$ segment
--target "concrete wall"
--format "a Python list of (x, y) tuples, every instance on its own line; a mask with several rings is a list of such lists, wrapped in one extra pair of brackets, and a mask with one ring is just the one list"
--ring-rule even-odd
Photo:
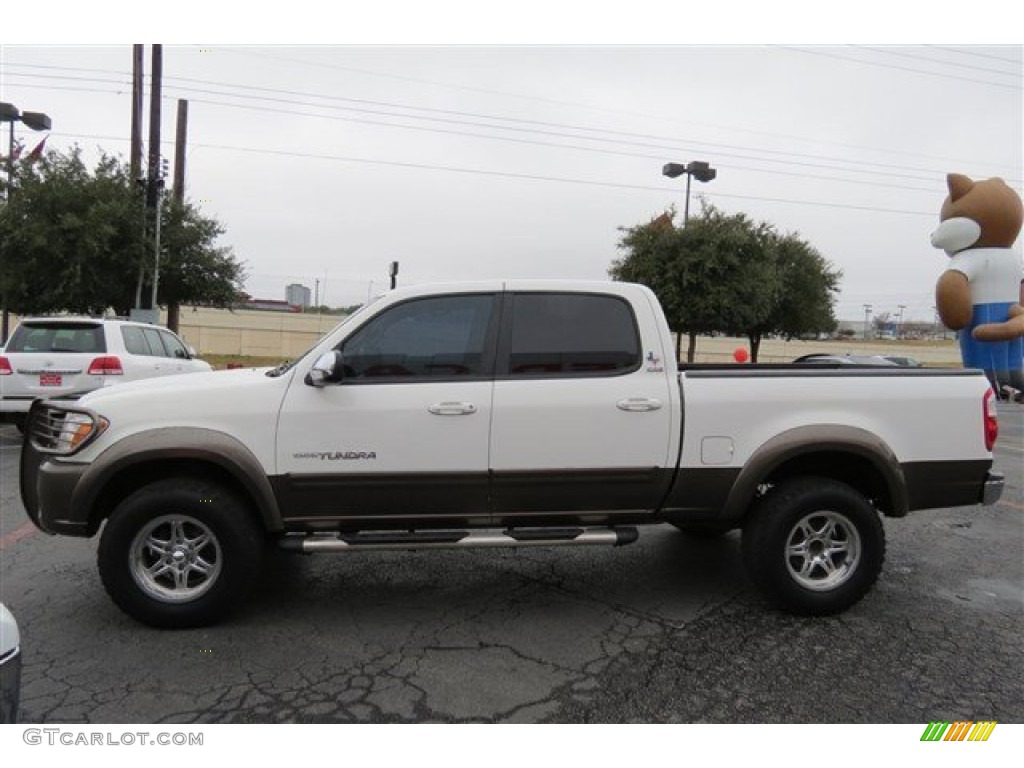
[[(302, 354), (342, 320), (342, 316), (243, 310), (234, 311), (199, 307), (194, 310), (186, 306), (181, 309), (179, 334), (202, 355), (235, 355), (290, 359)], [(960, 355), (954, 341), (910, 342), (875, 340), (865, 342), (861, 339), (787, 342), (769, 339), (762, 342), (759, 361), (765, 363), (792, 361), (796, 357), (811, 353), (891, 354), (913, 357), (928, 365), (960, 365)], [(732, 362), (734, 350), (748, 347), (746, 339), (723, 337), (701, 337), (697, 346), (697, 362)], [(685, 357), (687, 341), (684, 337), (682, 351)], [(166, 324), (166, 313), (161, 313), (161, 323)], [(12, 317), (11, 328), (16, 327), (17, 319)]]
[(243, 310), (232, 311), (199, 307), (194, 310), (184, 307), (180, 315), (179, 334), (201, 354), (219, 354), (270, 357), (291, 358), (303, 353), (344, 318), (340, 316)]

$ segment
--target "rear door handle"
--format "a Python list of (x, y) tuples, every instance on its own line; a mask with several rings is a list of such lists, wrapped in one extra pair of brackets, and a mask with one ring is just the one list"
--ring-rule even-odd
[(447, 416), (470, 415), (476, 412), (476, 407), (473, 403), (459, 402), (442, 402), (429, 406), (428, 411), (432, 414), (442, 416)]
[(658, 410), (662, 407), (662, 401), (652, 398), (628, 398), (618, 401), (617, 406), (620, 410), (631, 412), (646, 412)]

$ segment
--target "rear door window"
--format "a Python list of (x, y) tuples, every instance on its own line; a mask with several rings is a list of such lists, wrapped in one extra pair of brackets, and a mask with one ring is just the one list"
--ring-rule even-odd
[(507, 305), (499, 354), (498, 376), (518, 378), (560, 378), (622, 375), (639, 369), (641, 360), (641, 348), (638, 327), (631, 308), (627, 302), (619, 297), (609, 295), (564, 293), (520, 293)]
[(6, 352), (39, 353), (101, 353), (107, 351), (102, 326), (94, 323), (22, 323), (13, 333), (6, 348)]

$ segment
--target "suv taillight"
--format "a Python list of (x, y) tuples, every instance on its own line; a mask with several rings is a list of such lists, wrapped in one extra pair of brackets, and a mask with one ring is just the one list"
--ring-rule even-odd
[(102, 356), (94, 359), (90, 365), (88, 372), (89, 375), (122, 375), (123, 371), (120, 359), (115, 356)]
[(0, 375), (9, 375), (13, 374), (13, 371), (9, 361), (6, 357), (0, 355)]
[(994, 392), (990, 389), (988, 389), (983, 399), (983, 410), (984, 432), (985, 446), (988, 451), (992, 451), (998, 436), (998, 425), (996, 404)]

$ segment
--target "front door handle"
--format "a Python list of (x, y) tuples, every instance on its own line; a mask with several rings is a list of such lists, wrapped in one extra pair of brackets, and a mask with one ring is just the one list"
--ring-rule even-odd
[(631, 412), (646, 412), (658, 410), (662, 407), (662, 401), (652, 398), (628, 398), (618, 401), (617, 406), (620, 410)]
[(476, 412), (476, 407), (473, 403), (459, 402), (442, 402), (430, 406), (428, 410), (432, 415), (447, 416), (470, 415)]

